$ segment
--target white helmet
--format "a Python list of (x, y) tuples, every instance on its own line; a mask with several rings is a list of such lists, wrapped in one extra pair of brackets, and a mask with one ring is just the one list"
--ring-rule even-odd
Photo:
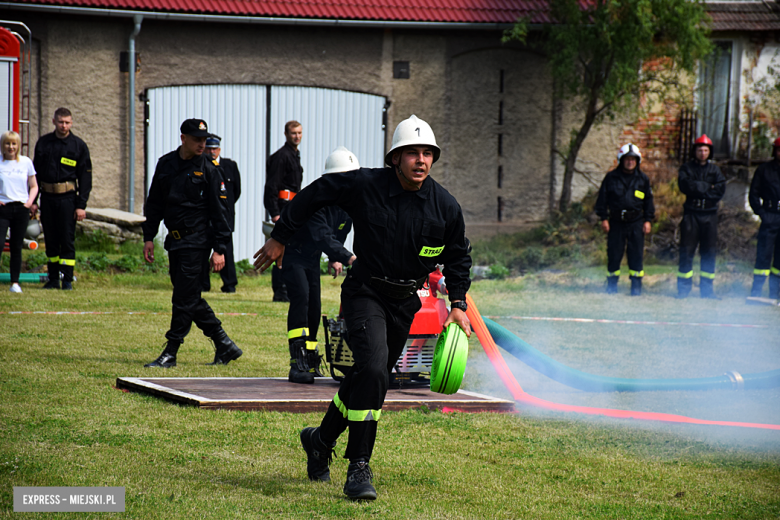
[(642, 157), (639, 148), (635, 145), (630, 143), (622, 146), (619, 150), (617, 157), (619, 163), (624, 156), (632, 156), (637, 158), (637, 164), (641, 163)]
[(423, 145), (433, 147), (433, 161), (434, 163), (439, 159), (441, 151), (437, 144), (433, 131), (428, 123), (420, 119), (415, 115), (411, 115), (411, 117), (400, 122), (396, 128), (393, 136), (391, 149), (387, 153), (385, 157), (385, 163), (392, 166), (392, 155), (394, 151), (407, 146), (414, 146)]
[(338, 146), (327, 158), (325, 162), (325, 174), (343, 172), (359, 169), (360, 165), (358, 160), (355, 155), (343, 146)]

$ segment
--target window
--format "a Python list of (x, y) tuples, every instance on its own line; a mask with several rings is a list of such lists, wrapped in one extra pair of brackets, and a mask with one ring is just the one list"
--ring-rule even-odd
[(732, 90), (732, 42), (721, 41), (716, 43), (716, 50), (708, 59), (701, 64), (699, 82), (699, 107), (700, 134), (706, 134), (713, 142), (713, 156), (727, 157), (731, 154), (730, 136), (733, 131), (732, 125), (733, 115), (731, 99), (733, 94)]

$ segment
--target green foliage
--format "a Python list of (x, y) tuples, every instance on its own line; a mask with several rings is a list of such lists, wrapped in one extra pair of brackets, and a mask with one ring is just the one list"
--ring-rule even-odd
[(26, 261), (27, 270), (30, 271), (37, 269), (39, 267), (47, 264), (47, 258), (44, 251), (34, 251), (27, 256)]
[(117, 245), (106, 233), (99, 229), (92, 232), (83, 232), (76, 235), (75, 245), (77, 251), (90, 251), (108, 253), (115, 253), (117, 250)]
[(248, 271), (252, 271), (254, 268), (252, 264), (246, 259), (243, 259), (235, 263), (236, 272), (239, 274), (243, 274)]
[(83, 255), (77, 255), (78, 265), (90, 271), (100, 272), (105, 271), (112, 265), (111, 261), (104, 252), (95, 252), (90, 254), (82, 256)]
[(490, 266), (487, 273), (487, 278), (491, 279), (495, 279), (502, 280), (510, 275), (510, 271), (507, 267), (499, 263), (497, 263)]
[(113, 264), (116, 268), (122, 271), (127, 272), (134, 272), (138, 270), (143, 264), (143, 260), (141, 257), (134, 255), (123, 255), (122, 257), (116, 260)]

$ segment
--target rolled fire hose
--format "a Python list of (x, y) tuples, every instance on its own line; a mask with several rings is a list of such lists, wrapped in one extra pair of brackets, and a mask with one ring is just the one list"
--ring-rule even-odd
[(525, 405), (554, 411), (603, 416), (624, 419), (631, 419), (675, 423), (728, 426), (737, 427), (775, 430), (780, 432), (780, 424), (751, 423), (728, 421), (717, 421), (693, 418), (680, 415), (661, 413), (602, 408), (562, 404), (541, 399), (526, 393), (518, 383), (502, 356), (471, 296), (467, 294), (466, 299), (468, 306), (467, 315), (483, 349), (503, 382), (517, 403)]
[(627, 392), (650, 391), (741, 389), (747, 390), (773, 388), (780, 386), (780, 369), (761, 373), (742, 375), (736, 372), (729, 372), (721, 376), (700, 378), (660, 379), (633, 379), (609, 377), (590, 374), (566, 366), (539, 351), (497, 323), (487, 318), (482, 317), (495, 343), (510, 354), (546, 376), (567, 386), (589, 392), (605, 392), (620, 391)]

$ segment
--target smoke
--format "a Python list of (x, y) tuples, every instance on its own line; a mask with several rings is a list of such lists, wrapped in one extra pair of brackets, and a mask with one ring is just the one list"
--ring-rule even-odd
[[(569, 367), (595, 375), (624, 378), (683, 379), (719, 376), (731, 370), (743, 375), (763, 372), (780, 368), (780, 313), (776, 307), (747, 306), (742, 298), (731, 298), (720, 301), (703, 300), (693, 295), (685, 301), (658, 295), (647, 295), (637, 298), (620, 295), (553, 293), (532, 289), (509, 300), (476, 302), (482, 315), (504, 316), (494, 320), (545, 354)], [(553, 402), (592, 407), (667, 413), (709, 420), (780, 424), (780, 388), (749, 390), (622, 392), (593, 393), (573, 389), (542, 375), (502, 350), (502, 354), (517, 380), (528, 394)], [(736, 427), (704, 426), (616, 420), (578, 414), (565, 414), (567, 420), (587, 421), (675, 432), (699, 440), (775, 449), (780, 448), (780, 432)], [(463, 388), (490, 395), (511, 399), (475, 338)], [(561, 321), (507, 318), (521, 317), (605, 320), (609, 321)], [(524, 408), (522, 414), (548, 417), (552, 412)], [(622, 320), (635, 323), (617, 323)]]

